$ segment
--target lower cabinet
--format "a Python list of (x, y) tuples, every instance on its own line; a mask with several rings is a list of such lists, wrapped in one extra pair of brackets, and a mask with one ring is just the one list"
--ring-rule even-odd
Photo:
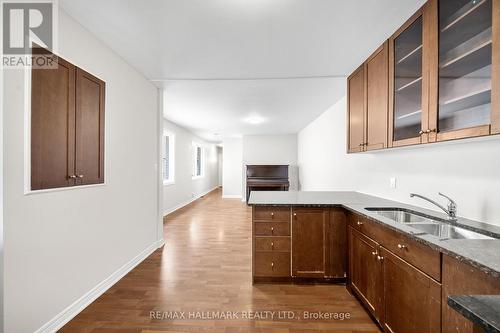
[(381, 247), (380, 252), (380, 259), (383, 263), (384, 297), (385, 308), (384, 321), (383, 325), (386, 331), (391, 332), (411, 333), (430, 332), (440, 332), (441, 326), (440, 309), (441, 311), (441, 285), (437, 282), (408, 263)]
[(399, 333), (432, 333), (441, 331), (441, 284), (434, 279), (383, 246), (386, 239), (371, 239), (350, 225), (348, 229), (349, 257), (349, 287), (358, 297), (377, 322), (388, 332)]
[(349, 267), (350, 285), (376, 320), (382, 325), (383, 319), (383, 298), (384, 294), (383, 281), (383, 272), (378, 251), (380, 246), (376, 243), (349, 226)]
[(294, 278), (325, 279), (340, 279), (345, 282), (347, 262), (347, 221), (346, 212), (340, 208), (326, 208), (253, 206), (252, 236), (253, 244), (253, 282), (264, 282), (281, 281)]
[(306, 277), (321, 278), (325, 276), (326, 270), (326, 258), (327, 244), (326, 240), (327, 236), (326, 231), (329, 220), (329, 212), (327, 209), (303, 208), (293, 209), (292, 218), (292, 275), (298, 277)]
[(448, 306), (447, 301), (448, 296), (453, 295), (500, 295), (500, 279), (487, 274), (481, 270), (470, 265), (464, 262), (443, 254), (442, 276), (443, 274), (442, 311), (442, 332), (445, 333), (475, 333), (474, 326), (471, 321), (463, 316), (455, 310)]

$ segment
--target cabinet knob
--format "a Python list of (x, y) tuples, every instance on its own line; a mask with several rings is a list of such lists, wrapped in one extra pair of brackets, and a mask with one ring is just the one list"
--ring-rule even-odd
[(383, 256), (377, 255), (377, 260), (381, 261), (385, 258)]
[(423, 130), (420, 130), (419, 133), (419, 135), (421, 135), (425, 133)]
[(271, 229), (271, 234), (275, 233), (274, 232), (274, 227), (269, 228)]
[(75, 179), (78, 177), (75, 175), (69, 175), (68, 178), (71, 179)]
[(81, 174), (76, 177), (80, 178), (83, 178), (84, 176), (85, 175)]
[(297, 217), (297, 213), (294, 213), (293, 216), (296, 217)]
[(274, 249), (274, 242), (271, 242), (271, 248)]
[(433, 130), (430, 129), (428, 129), (424, 132), (428, 134), (429, 133), (436, 132), (436, 129), (431, 129)]
[(273, 271), (274, 268), (274, 262), (271, 262), (271, 267)]
[(270, 213), (271, 217), (274, 217), (274, 212), (272, 212)]
[(377, 251), (375, 251), (371, 253), (373, 254), (371, 255), (376, 256), (378, 254)]
[(397, 247), (400, 249), (406, 249), (407, 247), (407, 246), (402, 244), (398, 244)]
[(357, 221), (357, 225), (359, 226), (363, 225), (363, 222), (359, 221)]

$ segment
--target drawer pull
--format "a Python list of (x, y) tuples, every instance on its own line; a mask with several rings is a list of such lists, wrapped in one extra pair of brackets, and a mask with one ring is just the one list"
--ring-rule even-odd
[(271, 242), (271, 249), (274, 249), (274, 242)]
[(376, 256), (378, 254), (377, 251), (375, 251), (371, 253), (373, 254), (371, 255)]
[(272, 212), (270, 213), (271, 217), (274, 217), (274, 212)]
[(274, 232), (274, 227), (271, 227), (271, 234), (275, 233)]
[(407, 246), (402, 244), (399, 244), (397, 245), (399, 249), (407, 249)]
[(297, 217), (297, 213), (294, 213), (293, 216), (296, 217)]
[(359, 226), (363, 225), (363, 222), (357, 221), (357, 225)]
[(273, 271), (274, 269), (274, 262), (271, 262), (271, 267)]
[(384, 257), (377, 255), (377, 260), (381, 261), (385, 258)]

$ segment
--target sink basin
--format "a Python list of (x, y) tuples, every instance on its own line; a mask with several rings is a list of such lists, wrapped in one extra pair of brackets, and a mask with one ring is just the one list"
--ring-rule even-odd
[(472, 231), (459, 227), (443, 223), (432, 223), (424, 224), (420, 223), (412, 224), (410, 222), (409, 226), (430, 235), (438, 237), (440, 239), (494, 239), (494, 238)]
[(367, 210), (375, 212), (379, 215), (390, 219), (400, 223), (430, 223), (434, 221), (438, 221), (441, 219), (435, 218), (430, 218), (412, 211), (404, 209), (398, 208), (366, 208)]
[(375, 212), (379, 215), (400, 223), (403, 223), (419, 231), (439, 238), (440, 239), (494, 239), (494, 238), (472, 231), (446, 223), (446, 221), (440, 218), (430, 217), (423, 214), (402, 208), (379, 208), (369, 207), (365, 210)]

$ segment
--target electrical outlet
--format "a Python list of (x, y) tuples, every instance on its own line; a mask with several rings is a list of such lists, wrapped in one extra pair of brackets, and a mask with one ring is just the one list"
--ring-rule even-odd
[(394, 189), (396, 189), (397, 183), (397, 182), (395, 177), (391, 177), (393, 178), (390, 178), (390, 187)]

